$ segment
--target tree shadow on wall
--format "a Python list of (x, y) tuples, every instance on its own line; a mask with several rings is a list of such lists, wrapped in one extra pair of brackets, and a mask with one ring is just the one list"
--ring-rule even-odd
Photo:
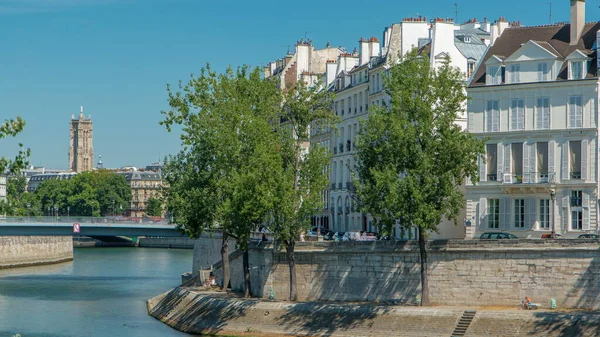
[[(216, 334), (226, 326), (229, 321), (245, 316), (247, 311), (252, 307), (256, 305), (256, 301), (245, 300), (241, 301), (231, 299), (224, 296), (214, 295), (210, 295), (188, 294), (184, 296), (184, 290), (179, 288), (175, 288), (165, 295), (149, 314), (168, 324), (173, 328), (183, 332), (207, 334)], [(177, 310), (178, 314), (173, 314), (175, 308), (180, 305), (184, 305), (182, 302), (185, 297), (189, 304), (184, 310)]]
[(328, 304), (307, 302), (309, 303), (299, 303), (289, 307), (284, 314), (277, 319), (277, 324), (284, 326), (285, 330), (298, 335), (319, 336), (329, 336), (338, 331), (349, 331), (363, 325), (370, 327), (374, 324), (373, 320), (378, 316), (389, 312), (390, 307), (371, 304)]
[(596, 312), (565, 313), (541, 312), (534, 315), (537, 319), (532, 330), (527, 333), (537, 336), (575, 337), (600, 336), (600, 314)]

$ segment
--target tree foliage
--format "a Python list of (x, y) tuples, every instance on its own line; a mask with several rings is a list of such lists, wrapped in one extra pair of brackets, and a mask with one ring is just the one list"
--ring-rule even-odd
[(369, 119), (362, 123), (357, 148), (358, 194), (363, 210), (373, 215), (382, 232), (390, 233), (393, 226), (398, 220), (403, 228), (418, 228), (421, 256), (422, 302), (428, 303), (426, 239), (428, 232), (435, 231), (444, 218), (456, 221), (464, 202), (464, 195), (460, 187), (468, 177), (478, 182), (477, 158), (484, 151), (483, 142), (454, 124), (466, 100), (463, 78), (459, 70), (452, 68), (447, 60), (437, 69), (431, 68), (429, 60), (411, 51), (401, 62), (390, 69), (390, 77), (386, 79), (386, 90), (391, 99), (391, 108), (372, 108)]
[(163, 215), (163, 211), (162, 202), (159, 198), (151, 197), (147, 200), (146, 213), (149, 216), (161, 216)]
[(175, 92), (168, 88), (170, 111), (164, 112), (165, 118), (162, 124), (170, 131), (175, 124), (182, 127), (182, 151), (166, 160), (164, 171), (166, 183), (170, 187), (164, 191), (168, 210), (182, 230), (192, 237), (219, 229), (223, 234), (222, 256), (225, 288), (229, 279), (228, 268), (227, 237), (235, 237), (240, 249), (247, 251), (251, 231), (264, 221), (274, 202), (274, 194), (271, 187), (274, 183), (272, 172), (279, 158), (275, 147), (273, 127), (281, 104), (281, 95), (273, 82), (261, 79), (260, 70), (243, 66), (236, 69), (229, 68), (222, 74), (218, 74), (207, 65), (198, 77), (193, 76), (185, 86), (180, 83), (179, 91)]
[[(28, 165), (28, 159), (30, 154), (30, 150), (23, 147), (23, 144), (19, 143), (19, 152), (12, 160), (0, 155), (0, 174), (4, 174), (7, 169), (10, 174), (18, 173), (20, 170)], [(24, 129), (26, 122), (20, 117), (4, 121), (0, 126), (0, 140), (7, 137), (15, 137)]]
[(276, 240), (284, 244), (286, 249), (290, 268), (290, 300), (297, 300), (296, 287), (295, 258), (294, 251), (296, 242), (301, 232), (306, 231), (310, 226), (310, 220), (315, 210), (322, 206), (322, 191), (326, 189), (328, 184), (328, 176), (324, 168), (329, 164), (330, 156), (329, 150), (320, 146), (309, 147), (310, 127), (322, 128), (329, 126), (334, 122), (335, 116), (331, 107), (332, 101), (332, 94), (317, 87), (309, 87), (303, 82), (298, 82), (292, 89), (285, 93), (284, 102), (281, 112), (281, 118), (283, 122), (278, 128), (279, 137), (277, 146), (280, 154), (280, 164), (275, 176), (276, 182), (276, 191), (275, 206), (272, 210), (271, 229)]
[(107, 170), (100, 170), (80, 173), (69, 180), (50, 179), (42, 182), (34, 193), (25, 193), (25, 185), (26, 181), (24, 177), (15, 177), (8, 180), (7, 194), (9, 202), (6, 206), (7, 215), (23, 216), (28, 215), (55, 215), (92, 216), (102, 216), (115, 215), (119, 209), (128, 209), (131, 201), (131, 189), (123, 176)]

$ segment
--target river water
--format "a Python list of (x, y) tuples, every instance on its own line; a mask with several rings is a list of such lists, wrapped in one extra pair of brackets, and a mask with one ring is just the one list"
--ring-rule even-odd
[(24, 337), (108, 336), (113, 337), (130, 336), (188, 336), (164, 325), (147, 314), (146, 300), (180, 284), (180, 275), (191, 269), (193, 250), (134, 248), (79, 248), (74, 250), (74, 261), (55, 265), (0, 270), (0, 336), (12, 336), (18, 333)]

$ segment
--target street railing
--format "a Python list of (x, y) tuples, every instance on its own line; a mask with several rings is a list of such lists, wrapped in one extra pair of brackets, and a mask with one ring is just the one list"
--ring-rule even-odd
[(0, 215), (0, 223), (97, 223), (126, 224), (168, 224), (167, 219), (142, 218), (110, 217), (91, 217), (69, 216), (6, 216)]

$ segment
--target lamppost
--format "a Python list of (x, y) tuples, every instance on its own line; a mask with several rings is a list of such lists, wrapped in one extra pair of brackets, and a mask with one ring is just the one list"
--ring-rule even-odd
[(28, 221), (30, 221), (30, 210), (31, 204), (29, 203), (26, 204), (27, 208), (27, 211)]
[(58, 221), (58, 206), (54, 205), (55, 217), (56, 221)]
[(68, 213), (67, 217), (70, 217), (70, 206), (67, 206), (67, 213)]
[(555, 218), (555, 207), (556, 193), (554, 189), (552, 189), (550, 190), (552, 213), (551, 211), (552, 217), (551, 219), (552, 223), (551, 222), (552, 229), (551, 236), (553, 239), (556, 238)]

